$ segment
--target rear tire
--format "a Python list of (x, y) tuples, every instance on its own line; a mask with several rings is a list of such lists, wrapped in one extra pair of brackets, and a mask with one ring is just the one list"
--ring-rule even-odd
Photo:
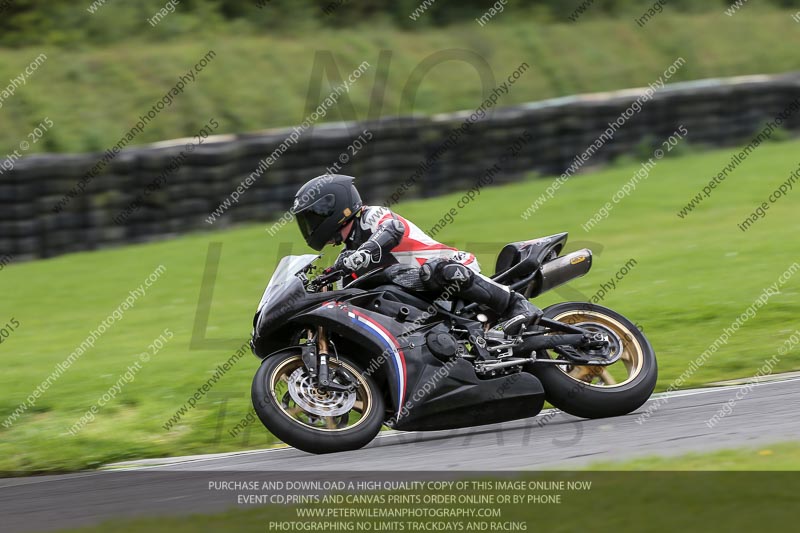
[[(622, 355), (620, 360), (607, 367), (594, 367), (571, 365), (534, 364), (531, 371), (543, 384), (547, 401), (564, 412), (583, 418), (599, 418), (625, 415), (636, 410), (650, 398), (657, 382), (657, 364), (654, 350), (644, 335), (630, 320), (608, 308), (590, 303), (567, 302), (550, 306), (544, 310), (544, 316), (551, 319), (585, 326), (592, 324), (594, 328), (609, 330), (619, 338)], [(537, 353), (537, 358), (554, 358), (558, 355), (546, 350), (542, 350)]]
[[(254, 378), (251, 391), (252, 402), (258, 417), (269, 431), (284, 442), (303, 451), (318, 454), (338, 452), (358, 449), (371, 442), (381, 428), (385, 414), (383, 395), (373, 379), (363, 373), (356, 364), (344, 358), (328, 359), (329, 369), (342, 368), (356, 379), (358, 386), (354, 393), (332, 394), (317, 391), (309, 379), (298, 350), (290, 349), (270, 356), (263, 361)], [(336, 416), (324, 416), (319, 413), (326, 409)], [(318, 413), (312, 413), (303, 408), (309, 406)]]

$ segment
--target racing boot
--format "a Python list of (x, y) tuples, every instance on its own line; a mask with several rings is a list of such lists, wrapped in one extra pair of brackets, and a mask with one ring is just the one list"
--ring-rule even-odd
[(493, 331), (501, 332), (506, 336), (513, 336), (518, 334), (523, 326), (535, 325), (542, 316), (542, 311), (527, 300), (523, 295), (512, 290), (507, 286), (498, 283), (477, 273), (468, 287), (459, 291), (460, 296), (488, 307), (504, 319), (494, 327)]
[(492, 329), (495, 331), (501, 331), (507, 336), (513, 336), (519, 333), (523, 325), (527, 327), (536, 324), (541, 318), (543, 313), (541, 309), (534, 305), (520, 293), (512, 291), (509, 304), (505, 312), (500, 315), (504, 317), (511, 317), (499, 323)]

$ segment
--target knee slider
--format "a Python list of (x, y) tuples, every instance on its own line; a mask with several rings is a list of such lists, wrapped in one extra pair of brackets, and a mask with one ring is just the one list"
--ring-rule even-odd
[(440, 290), (458, 283), (459, 289), (465, 289), (472, 285), (474, 278), (474, 273), (467, 267), (460, 263), (447, 260), (435, 259), (426, 262), (422, 265), (420, 273), (420, 278), (428, 288)]
[(472, 271), (461, 263), (454, 262), (450, 262), (441, 265), (438, 269), (440, 273), (442, 284), (449, 285), (456, 283), (460, 284), (462, 288), (467, 288), (473, 283), (474, 275)]

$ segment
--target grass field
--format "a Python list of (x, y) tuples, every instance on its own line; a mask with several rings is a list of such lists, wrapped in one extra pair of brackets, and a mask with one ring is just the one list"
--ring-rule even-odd
[[(343, 31), (319, 30), (257, 36), (205, 29), (206, 35), (160, 42), (132, 39), (121, 44), (65, 50), (49, 45), (14, 50), (0, 49), (0, 81), (17, 78), (40, 53), (48, 58), (3, 104), (0, 145), (12, 152), (42, 120), (51, 119), (55, 126), (29, 151), (102, 151), (112, 145), (211, 49), (218, 55), (134, 142), (138, 144), (194, 135), (212, 117), (220, 123), (219, 133), (232, 133), (299, 124), (329, 91), (326, 81), (310, 107), (306, 102), (317, 52), (324, 66), (337, 68), (344, 78), (365, 60), (371, 69), (354, 85), (349, 95), (356, 116), (335, 109), (324, 120), (366, 118), (374, 90), (385, 92), (380, 116), (406, 115), (415, 112), (427, 114), (473, 108), (482, 98), (477, 64), (488, 64), (496, 80), (502, 80), (524, 61), (532, 66), (500, 103), (507, 105), (572, 94), (643, 86), (656, 80), (680, 55), (687, 62), (670, 82), (710, 77), (783, 72), (800, 68), (795, 47), (786, 44), (798, 29), (789, 12), (748, 5), (746, 16), (725, 17), (721, 9), (702, 14), (674, 14), (666, 10), (643, 29), (630, 16), (616, 19), (582, 19), (577, 25), (566, 20), (544, 25), (507, 13), (481, 28), (473, 20), (455, 26), (405, 31), (375, 23)], [(404, 94), (411, 74), (425, 59), (436, 65), (424, 77), (414, 98)], [(111, 31), (118, 31), (114, 4), (109, 2), (98, 16), (108, 17)], [(474, 51), (472, 65), (450, 51), (455, 49)], [(337, 65), (324, 64), (324, 53), (334, 56)], [(161, 30), (181, 20), (170, 16)]]
[[(253, 312), (280, 254), (306, 251), (293, 224), (270, 239), (263, 224), (147, 244), (6, 266), (0, 273), (0, 325), (15, 320), (20, 324), (0, 346), (4, 364), (0, 402), (0, 422), (4, 421), (61, 362), (161, 264), (164, 274), (38, 400), (9, 427), (0, 423), (0, 471), (33, 472), (74, 470), (126, 459), (264, 447), (274, 442), (259, 425), (233, 439), (228, 433), (249, 410), (249, 385), (258, 360), (247, 354), (168, 432), (163, 426), (249, 336)], [(594, 270), (564, 290), (541, 299), (540, 306), (564, 299), (591, 299), (631, 258), (637, 262), (602, 301), (640, 324), (656, 349), (660, 364), (659, 387), (662, 391), (798, 259), (796, 243), (799, 226), (796, 190), (774, 205), (747, 233), (736, 226), (799, 165), (800, 141), (763, 144), (691, 214), (681, 220), (676, 214), (729, 159), (732, 149), (661, 160), (632, 195), (614, 208), (609, 217), (587, 234), (580, 227), (639, 167), (631, 163), (569, 180), (552, 200), (526, 221), (519, 216), (550, 183), (549, 177), (484, 189), (436, 238), (477, 252), (485, 271), (492, 271), (494, 255), (504, 243), (564, 231), (571, 232), (570, 249), (587, 246), (595, 250)], [(689, 377), (682, 387), (753, 374), (798, 327), (797, 317), (800, 276), (794, 276), (704, 365)], [(221, 256), (205, 337), (220, 340), (213, 348), (189, 349), (206, 258), (211, 243), (221, 243)], [(175, 335), (75, 437), (67, 431), (120, 377), (167, 327)], [(460, 198), (460, 194), (400, 204), (396, 210), (427, 230)], [(798, 350), (782, 356), (774, 372), (800, 368)]]
[(608, 462), (596, 463), (590, 466), (588, 470), (611, 471), (796, 471), (800, 470), (800, 442), (788, 442), (754, 448), (728, 449), (710, 453), (695, 453), (674, 457), (646, 457), (624, 462)]

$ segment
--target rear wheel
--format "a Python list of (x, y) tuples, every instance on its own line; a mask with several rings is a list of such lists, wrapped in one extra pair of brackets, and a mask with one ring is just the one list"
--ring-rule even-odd
[(264, 360), (254, 378), (251, 391), (253, 404), (258, 417), (267, 429), (283, 441), (299, 449), (312, 453), (327, 453), (358, 449), (370, 442), (380, 430), (385, 413), (382, 394), (372, 378), (363, 374), (356, 364), (342, 358), (328, 360), (331, 380), (344, 385), (351, 380), (355, 385), (354, 391), (334, 391), (317, 389), (297, 350), (287, 350), (273, 355)]
[[(598, 418), (625, 415), (639, 408), (651, 395), (655, 387), (657, 378), (657, 364), (654, 351), (644, 335), (631, 321), (610, 309), (595, 304), (576, 302), (567, 302), (551, 306), (544, 310), (545, 317), (607, 335), (611, 344), (611, 357), (615, 362), (607, 366), (535, 364), (532, 371), (542, 382), (547, 400), (556, 407), (572, 415), (587, 418)], [(542, 350), (537, 353), (537, 358), (558, 358), (557, 354), (548, 350)]]

